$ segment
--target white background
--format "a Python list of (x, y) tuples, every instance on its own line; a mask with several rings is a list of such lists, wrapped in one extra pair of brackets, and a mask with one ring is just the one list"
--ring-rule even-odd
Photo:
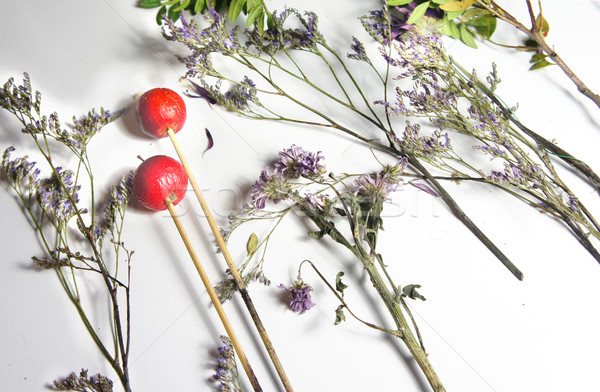
[[(388, 208), (380, 250), (398, 283), (420, 283), (427, 302), (412, 302), (431, 361), (448, 391), (555, 391), (596, 389), (600, 347), (598, 305), (600, 298), (600, 266), (560, 224), (503, 195), (481, 186), (450, 187), (460, 204), (525, 274), (524, 282), (516, 281), (440, 202), (411, 187), (399, 191)], [(2, 1), (0, 82), (29, 72), (34, 89), (42, 91), (44, 112), (57, 111), (64, 122), (95, 107), (110, 109), (133, 106), (142, 92), (160, 86), (182, 91), (178, 79), (186, 72), (173, 56), (183, 48), (164, 41), (154, 20), (155, 11), (136, 8), (134, 0)], [(377, 390), (428, 391), (427, 385), (401, 343), (350, 320), (334, 327), (335, 299), (307, 268), (302, 276), (314, 286), (316, 307), (301, 317), (287, 310), (275, 285), (293, 281), (300, 261), (309, 257), (331, 281), (339, 270), (346, 271), (349, 304), (365, 319), (389, 324), (360, 269), (342, 249), (316, 242), (305, 235), (306, 228), (295, 219), (288, 219), (274, 236), (264, 272), (275, 283), (270, 287), (250, 285), (250, 292), (289, 377), (296, 391), (334, 390), (357, 391)], [(131, 376), (134, 391), (207, 391), (214, 364), (214, 351), (223, 330), (168, 214), (130, 209), (123, 237), (129, 249), (135, 250), (132, 266), (132, 321)], [(0, 391), (39, 391), (54, 379), (84, 368), (115, 378), (84, 329), (53, 273), (32, 268), (30, 257), (40, 252), (39, 243), (4, 182), (0, 197), (2, 259), (0, 265)], [(318, 129), (246, 120), (199, 100), (186, 99), (189, 114), (185, 129), (177, 135), (220, 225), (230, 210), (238, 208), (261, 169), (275, 158), (278, 151), (294, 143), (324, 154), (330, 171), (373, 171), (378, 167), (369, 151), (351, 139)], [(496, 61), (503, 82), (497, 92), (510, 106), (519, 103), (518, 119), (595, 168), (600, 168), (597, 146), (600, 139), (600, 110), (580, 94), (556, 66), (528, 73), (528, 55), (481, 43), (477, 51), (448, 39), (448, 52), (467, 68), (476, 68), (484, 76)], [(600, 1), (544, 1), (544, 13), (552, 28), (548, 40), (592, 90), (600, 91), (597, 69), (597, 22), (600, 15)], [(104, 190), (139, 163), (137, 155), (175, 154), (168, 140), (152, 140), (139, 133), (133, 109), (126, 116), (104, 129), (92, 142), (90, 152), (97, 184)], [(321, 30), (343, 54), (352, 35), (361, 33), (357, 17), (381, 5), (375, 1), (290, 1), (286, 5), (319, 13)], [(265, 391), (282, 390), (240, 301), (236, 300), (224, 306)], [(225, 268), (194, 198), (189, 196), (177, 207), (211, 278), (217, 282)], [(17, 146), (17, 153), (33, 153), (33, 147), (12, 118), (0, 112), (0, 147)], [(91, 316), (99, 322), (99, 334), (107, 334), (106, 301), (93, 296), (99, 291), (93, 284), (86, 289), (92, 298)], [(577, 179), (563, 173), (582, 200), (598, 215), (598, 194)], [(230, 250), (237, 262), (244, 260), (246, 234), (231, 238)], [(522, 21), (528, 17), (523, 1), (500, 2)], [(497, 41), (520, 43), (514, 28), (499, 26)], [(206, 145), (205, 126), (211, 130), (216, 146), (202, 157)], [(267, 1), (269, 8), (282, 10), (282, 1)]]

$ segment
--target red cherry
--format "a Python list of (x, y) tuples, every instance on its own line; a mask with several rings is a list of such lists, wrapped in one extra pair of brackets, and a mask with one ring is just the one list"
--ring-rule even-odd
[(148, 91), (143, 94), (138, 101), (137, 108), (138, 117), (143, 132), (151, 136), (162, 138), (167, 136), (167, 130), (171, 129), (176, 133), (182, 128), (186, 120), (186, 107), (184, 102), (180, 95), (174, 91), (167, 88), (156, 88)]
[(158, 155), (150, 158), (141, 163), (134, 176), (133, 183), (133, 192), (138, 201), (144, 206), (149, 209), (157, 211), (164, 210), (167, 208), (165, 200), (168, 196), (174, 205), (180, 202), (184, 197), (187, 189), (188, 177), (184, 168), (177, 160), (163, 155)]

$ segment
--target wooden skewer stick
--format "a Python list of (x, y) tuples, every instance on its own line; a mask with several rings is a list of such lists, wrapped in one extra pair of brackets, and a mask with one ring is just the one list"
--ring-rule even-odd
[(168, 196), (165, 200), (167, 207), (194, 264), (207, 291), (213, 304), (230, 339), (233, 347), (246, 373), (255, 392), (262, 392), (262, 389), (235, 334), (231, 325), (225, 313), (209, 279), (197, 255), (190, 242), (186, 232), (180, 220), (175, 211), (171, 200)]
[(203, 211), (220, 249), (227, 264), (229, 270), (235, 282), (266, 349), (273, 364), (284, 387), (287, 392), (293, 392), (293, 389), (272, 344), (255, 308), (247, 290), (246, 286), (239, 272), (236, 267), (217, 226), (215, 221), (198, 185), (172, 129), (168, 129), (167, 132), (187, 174), (191, 185)]

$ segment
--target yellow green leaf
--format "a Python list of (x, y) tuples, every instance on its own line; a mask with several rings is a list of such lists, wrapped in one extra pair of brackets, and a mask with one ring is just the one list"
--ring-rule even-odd
[(443, 10), (448, 12), (451, 11), (461, 11), (465, 10), (475, 3), (476, 0), (462, 0), (464, 1), (457, 0), (453, 0), (439, 6), (439, 8)]
[(460, 40), (468, 46), (473, 48), (477, 48), (477, 46), (472, 33), (469, 31), (465, 24), (461, 24), (460, 27)]
[(538, 28), (543, 35), (546, 37), (550, 29), (548, 21), (547, 21), (541, 14), (537, 16), (536, 20), (536, 24)]
[(419, 21), (425, 14), (429, 6), (430, 2), (430, 1), (425, 2), (419, 5), (415, 8), (406, 22), (408, 24), (413, 24)]
[(249, 238), (247, 244), (247, 250), (248, 256), (250, 256), (255, 253), (258, 247), (258, 238), (256, 234), (252, 233)]

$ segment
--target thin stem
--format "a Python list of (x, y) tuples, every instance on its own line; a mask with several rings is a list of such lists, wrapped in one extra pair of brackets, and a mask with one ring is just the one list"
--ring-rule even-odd
[(302, 261), (299, 267), (299, 276), (301, 268), (304, 263), (308, 263), (319, 277), (325, 284), (328, 288), (336, 297), (344, 307), (356, 320), (365, 325), (371, 328), (384, 332), (388, 333), (396, 337), (402, 337), (402, 333), (398, 331), (385, 328), (366, 321), (355, 315), (341, 295), (337, 291), (327, 280), (317, 268), (311, 261), (306, 259)]

